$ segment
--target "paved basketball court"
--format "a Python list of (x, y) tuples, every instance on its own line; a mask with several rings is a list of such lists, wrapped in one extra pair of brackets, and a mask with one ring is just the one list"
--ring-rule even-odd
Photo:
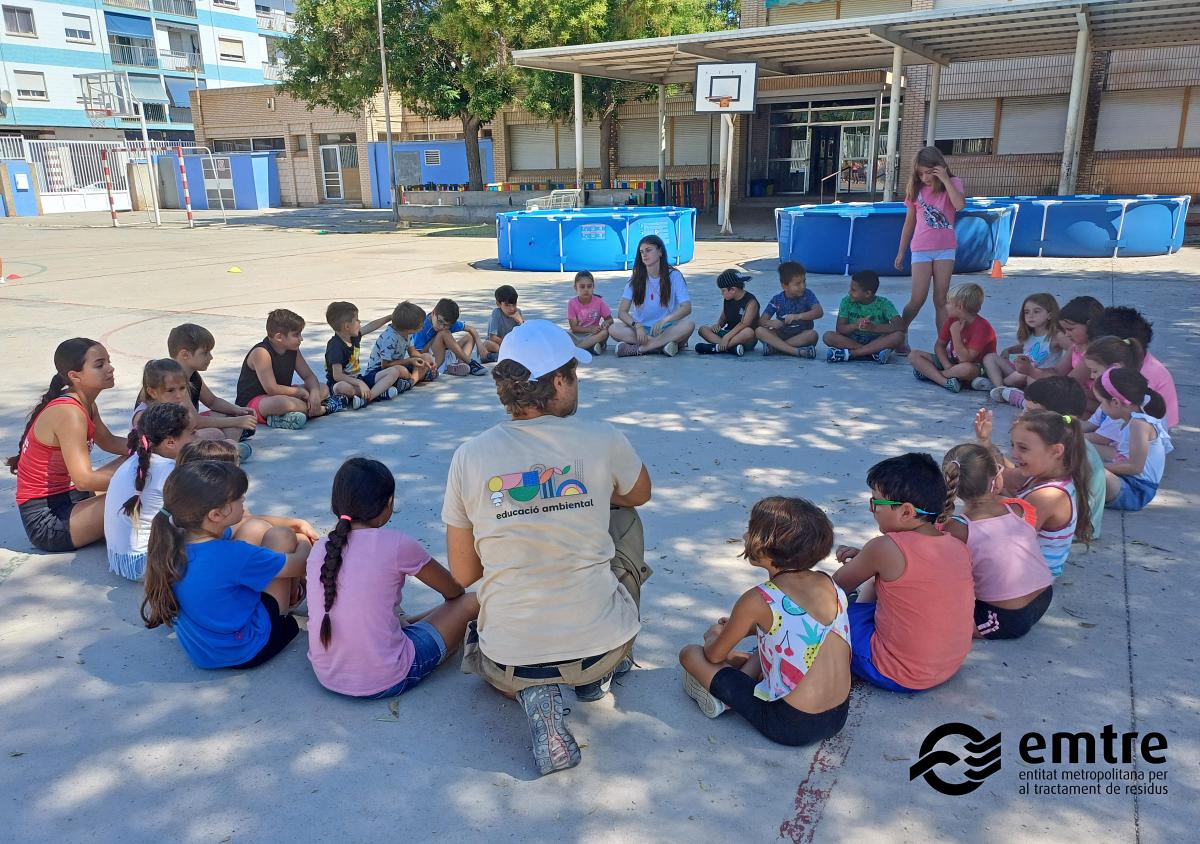
[[(942, 688), (917, 697), (856, 688), (847, 729), (832, 742), (800, 750), (772, 746), (732, 714), (709, 722), (683, 693), (675, 655), (756, 580), (754, 570), (736, 557), (750, 504), (779, 491), (811, 497), (831, 514), (838, 542), (860, 542), (872, 535), (863, 477), (873, 461), (913, 448), (940, 453), (967, 437), (980, 397), (916, 385), (908, 367), (758, 359), (598, 359), (583, 373), (580, 414), (610, 420), (628, 434), (652, 473), (655, 498), (643, 510), (652, 577), (645, 590), (637, 669), (602, 703), (571, 704), (570, 722), (585, 755), (578, 769), (537, 779), (519, 709), (452, 665), (390, 705), (341, 699), (319, 688), (308, 667), (302, 639), (264, 668), (238, 674), (196, 671), (165, 630), (145, 630), (138, 617), (140, 587), (108, 574), (102, 546), (67, 555), (31, 553), (13, 503), (13, 479), (0, 479), (0, 806), (8, 841), (189, 841), (340, 840), (703, 841), (1183, 841), (1200, 825), (1200, 725), (1195, 650), (1200, 634), (1192, 597), (1200, 591), (1194, 499), (1200, 491), (1195, 431), (1200, 407), (1200, 252), (1193, 247), (1176, 256), (1113, 262), (1013, 260), (1003, 281), (978, 278), (989, 294), (984, 313), (1008, 339), (1023, 295), (1040, 290), (1140, 306), (1156, 324), (1154, 351), (1176, 374), (1184, 419), (1159, 497), (1145, 513), (1106, 516), (1102, 542), (1071, 557), (1048, 615), (1025, 641), (977, 643), (961, 673)], [(352, 299), (370, 319), (407, 297), (428, 307), (443, 294), (457, 298), (468, 321), (483, 325), (499, 283), (515, 284), (526, 316), (563, 320), (571, 285), (565, 276), (474, 269), (496, 255), (491, 240), (430, 230), (388, 233), (368, 214), (355, 226), (321, 221), (279, 228), (268, 217), (241, 226), (154, 230), (56, 227), (105, 219), (0, 221), (5, 272), (22, 276), (0, 285), (0, 452), (13, 453), (27, 411), (51, 376), (50, 354), (61, 339), (82, 334), (105, 342), (117, 366), (117, 387), (100, 397), (104, 416), (114, 430), (125, 430), (143, 361), (164, 354), (167, 329), (182, 321), (201, 321), (219, 341), (209, 381), (230, 396), (243, 353), (262, 337), (266, 311), (285, 305), (310, 319), (303, 351), (318, 362), (330, 331), (321, 318), (331, 299)], [(256, 438), (248, 504), (255, 512), (296, 513), (327, 531), (330, 477), (345, 456), (364, 452), (388, 462), (407, 494), (393, 521), (445, 558), (440, 499), (450, 455), (459, 442), (503, 418), (489, 378), (448, 378), (390, 404), (317, 422), (301, 432), (262, 430)], [(1165, 764), (1137, 763), (1142, 785), (1169, 792), (1130, 795), (1126, 780), (1068, 780), (1100, 786), (1098, 795), (1019, 794), (1020, 785), (1046, 784), (1045, 773), (1130, 771), (1134, 765), (1034, 765), (1020, 760), (1017, 747), (1026, 732), (1098, 732), (1107, 725), (1166, 736)], [(1003, 767), (967, 797), (944, 796), (908, 774), (926, 734), (949, 721), (1001, 736)], [(748, 288), (761, 298), (777, 291), (771, 243), (704, 242), (686, 271), (700, 321), (712, 321), (720, 305), (713, 277), (738, 262), (756, 275)], [(844, 293), (845, 279), (815, 275), (809, 283), (830, 312)], [(614, 307), (626, 275), (604, 272), (598, 289)], [(432, 593), (414, 581), (405, 594), (410, 612), (432, 605)], [(932, 308), (926, 308), (913, 335), (914, 347), (932, 341)], [(902, 304), (908, 283), (885, 279), (881, 293)], [(996, 425), (1001, 437), (1013, 412), (1000, 408)], [(963, 781), (958, 767), (940, 770), (947, 780)]]

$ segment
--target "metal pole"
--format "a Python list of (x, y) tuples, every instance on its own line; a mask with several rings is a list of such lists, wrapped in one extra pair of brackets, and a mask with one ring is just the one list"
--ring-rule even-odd
[[(108, 148), (101, 148), (101, 159), (104, 178), (112, 225), (115, 228), (119, 227), (112, 187), (111, 170), (108, 159)], [(0, 281), (4, 277), (0, 274)]]
[(184, 165), (183, 150), (182, 145), (177, 145), (175, 149), (178, 159), (182, 190), (187, 219), (189, 228), (194, 228), (194, 219), (191, 205), (188, 181), (186, 170)]
[(878, 151), (879, 129), (880, 131), (883, 97), (883, 93), (881, 89), (876, 95), (875, 110), (871, 127), (870, 148), (870, 170), (871, 176), (870, 201), (875, 202), (878, 185), (878, 166), (879, 158)]
[(393, 222), (398, 221), (399, 217), (397, 201), (397, 182), (393, 143), (388, 76), (384, 39), (382, 0), (376, 0), (377, 19), (385, 126), (387, 155), (389, 164), (389, 199)]
[(161, 226), (161, 218), (157, 187), (157, 176), (155, 171), (152, 152), (148, 135), (148, 130), (145, 115), (145, 103), (138, 103), (141, 131), (150, 182), (150, 190), (156, 226)]
[(735, 142), (735, 127), (733, 115), (723, 115), (723, 121), (727, 127), (728, 139), (726, 153), (726, 159), (723, 165), (725, 176), (724, 210), (722, 234), (733, 234), (731, 222), (731, 206), (733, 165)]
[(725, 196), (728, 191), (728, 184), (726, 164), (727, 160), (727, 152), (729, 144), (729, 132), (728, 125), (725, 119), (725, 115), (720, 115), (720, 140), (718, 170), (718, 189), (716, 221), (722, 232), (724, 232), (726, 223), (725, 216)]
[[(659, 85), (657, 91), (657, 118), (658, 140), (657, 177), (659, 188), (663, 194), (663, 201), (666, 205), (665, 178), (667, 151), (666, 112), (666, 89), (664, 85)], [(710, 148), (711, 146), (711, 132), (710, 134)]]
[(897, 177), (896, 155), (898, 144), (899, 115), (901, 92), (901, 79), (903, 68), (903, 48), (896, 46), (893, 51), (893, 59), (889, 106), (887, 145), (887, 159), (885, 171), (885, 184), (883, 201), (890, 202), (894, 199)]
[(1074, 193), (1076, 182), (1076, 138), (1086, 91), (1086, 72), (1088, 53), (1088, 28), (1085, 16), (1080, 15), (1072, 75), (1058, 191), (1059, 196)]
[(940, 96), (941, 65), (934, 64), (930, 66), (930, 85), (928, 103), (928, 111), (925, 146), (934, 146), (936, 138), (936, 126), (937, 114)]
[(576, 186), (579, 190), (585, 186), (583, 180), (584, 156), (583, 151), (584, 107), (583, 96), (582, 75), (574, 72), (573, 76), (574, 98), (574, 126)]

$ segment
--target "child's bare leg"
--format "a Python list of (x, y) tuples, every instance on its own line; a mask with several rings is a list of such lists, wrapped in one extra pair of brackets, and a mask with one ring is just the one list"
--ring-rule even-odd
[(798, 354), (797, 349), (804, 346), (813, 346), (817, 343), (818, 337), (817, 332), (813, 329), (808, 329), (797, 334), (789, 338), (785, 341), (786, 346), (790, 347), (790, 354)]
[(479, 610), (478, 599), (474, 593), (466, 593), (458, 597), (447, 601), (415, 619), (428, 622), (438, 631), (447, 647), (447, 655), (454, 652), (462, 643), (468, 623), (477, 617)]
[(1007, 359), (996, 353), (990, 353), (983, 358), (983, 364), (989, 380), (997, 387), (1007, 383), (1006, 378), (1015, 372), (1015, 369)]
[(427, 353), (432, 354), (433, 358), (433, 369), (440, 369), (447, 353), (447, 347), (445, 341), (445, 336), (448, 336), (448, 332), (439, 332), (432, 340), (427, 348)]
[[(902, 318), (906, 331), (923, 307), (928, 296), (930, 284), (933, 273), (933, 267), (931, 262), (920, 262), (911, 265), (911, 280), (912, 284), (910, 300), (902, 310)], [(942, 296), (942, 309), (945, 305), (945, 294)], [(936, 325), (940, 328), (942, 321), (938, 321)]]
[(337, 396), (348, 397), (358, 396), (359, 392), (356, 387), (346, 382), (339, 381), (334, 383), (333, 392)]
[(744, 327), (726, 335), (726, 340), (727, 348), (732, 348), (737, 345), (754, 342), (755, 338), (754, 330), (748, 327)]
[(896, 349), (904, 342), (904, 332), (897, 331), (879, 335), (869, 343), (861, 345), (851, 350), (850, 359), (868, 358), (884, 349)]
[(307, 414), (308, 406), (305, 401), (291, 396), (271, 395), (263, 398), (258, 405), (258, 412), (263, 417), (282, 415), (291, 412), (299, 412)]
[(701, 683), (706, 689), (710, 688), (712, 680), (722, 669), (729, 667), (739, 668), (727, 662), (716, 664), (709, 662), (704, 654), (703, 647), (697, 644), (689, 644), (680, 651), (679, 658), (680, 663), (688, 673)]
[(822, 341), (827, 347), (841, 349), (845, 349), (853, 352), (861, 348), (861, 345), (851, 337), (834, 331), (827, 331), (822, 337)]
[(933, 262), (932, 272), (933, 280), (933, 304), (935, 309), (936, 325), (940, 328), (945, 322), (947, 318), (946, 303), (955, 264), (954, 260), (937, 260)]
[(471, 358), (471, 354), (474, 348), (473, 338), (466, 334), (466, 341), (461, 343), (448, 331), (440, 331), (436, 339), (442, 341), (445, 351), (455, 356), (460, 362), (467, 363)]
[(264, 538), (274, 526), (264, 520), (252, 516), (245, 519), (234, 527), (233, 536), (235, 540), (242, 541), (254, 545), (262, 546)]
[(946, 377), (936, 366), (931, 355), (925, 351), (914, 350), (910, 353), (909, 360), (913, 369), (930, 380), (940, 385), (944, 385), (946, 381)]
[(500, 349), (501, 343), (492, 340), (489, 338), (482, 340), (481, 344), (484, 355), (498, 354)]
[(1029, 377), (1022, 373), (1015, 371), (1005, 377), (1003, 382), (1005, 386), (1020, 387), (1025, 387), (1030, 381)]
[(777, 330), (764, 327), (759, 327), (756, 331), (756, 337), (773, 350), (784, 354), (797, 355), (796, 350), (780, 337)]
[[(296, 534), (288, 528), (280, 527), (271, 527), (265, 534), (259, 544), (265, 548), (287, 554), (295, 552), (298, 544)], [(294, 582), (296, 578), (276, 578), (269, 583), (263, 591), (275, 598), (282, 612), (286, 614), (292, 604)]]
[(1120, 493), (1121, 487), (1121, 479), (1106, 468), (1105, 473), (1105, 482), (1106, 486), (1105, 499), (1106, 503), (1110, 502), (1117, 498)]
[(195, 439), (202, 440), (236, 439), (236, 437), (232, 436), (226, 429), (216, 428), (206, 428), (196, 428), (195, 435)]
[(380, 370), (375, 377), (374, 384), (370, 390), (371, 399), (375, 399), (384, 394), (401, 378), (401, 369), (397, 367), (393, 367)]
[(711, 327), (706, 325), (707, 326), (701, 326), (698, 330), (700, 337), (707, 342), (715, 344), (720, 342), (720, 337)]

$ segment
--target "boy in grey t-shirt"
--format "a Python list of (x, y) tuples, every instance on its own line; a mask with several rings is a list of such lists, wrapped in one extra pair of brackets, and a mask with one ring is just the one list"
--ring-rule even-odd
[(485, 356), (484, 362), (490, 363), (496, 361), (503, 338), (516, 327), (524, 323), (524, 317), (517, 305), (518, 293), (512, 285), (502, 285), (495, 290), (496, 307), (491, 314), (487, 328), (487, 336), (483, 343)]

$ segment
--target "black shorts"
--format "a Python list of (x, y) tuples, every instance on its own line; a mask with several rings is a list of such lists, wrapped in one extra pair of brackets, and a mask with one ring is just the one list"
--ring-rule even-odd
[(264, 591), (260, 596), (262, 604), (266, 607), (271, 619), (271, 628), (269, 639), (255, 656), (244, 663), (230, 667), (236, 669), (247, 669), (256, 667), (268, 661), (278, 654), (298, 635), (299, 629), (296, 619), (291, 614), (283, 615), (275, 598)]
[(77, 550), (70, 536), (70, 516), (76, 505), (83, 501), (94, 497), (94, 493), (77, 490), (71, 490), (43, 498), (33, 499), (19, 505), (21, 519), (30, 542), (38, 549), (49, 552), (63, 552)]
[(738, 669), (727, 667), (715, 674), (708, 691), (745, 719), (765, 737), (774, 742), (789, 746), (800, 746), (812, 744), (834, 735), (841, 730), (847, 720), (849, 697), (837, 707), (818, 714), (806, 713), (796, 709), (783, 700), (768, 702), (754, 696), (756, 681)]
[(975, 601), (974, 620), (981, 636), (986, 639), (1014, 639), (1024, 636), (1046, 612), (1052, 601), (1053, 587), (1050, 586), (1023, 608), (1015, 609), (1000, 608), (979, 600)]

